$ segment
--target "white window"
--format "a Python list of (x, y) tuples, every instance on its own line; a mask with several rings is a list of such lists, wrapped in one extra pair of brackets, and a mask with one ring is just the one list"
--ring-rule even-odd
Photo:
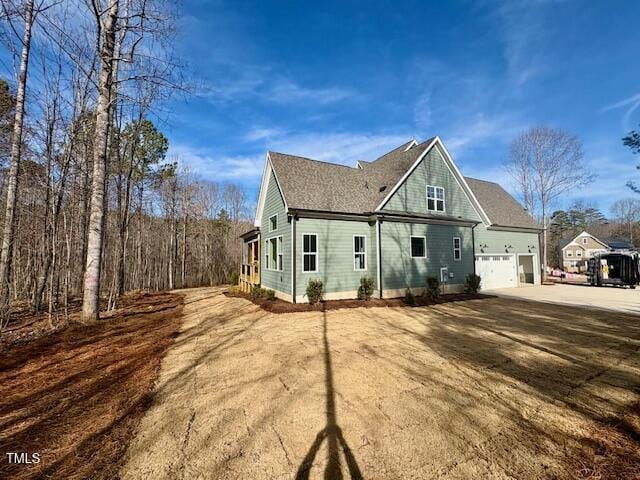
[(453, 237), (453, 252), (454, 260), (456, 261), (460, 261), (461, 259), (461, 241), (460, 237)]
[(582, 257), (582, 251), (578, 249), (577, 251), (576, 249), (576, 257)]
[(410, 236), (411, 248), (411, 258), (426, 258), (426, 237), (422, 236)]
[(573, 252), (571, 250), (567, 250), (566, 255), (567, 253), (567, 257), (571, 257), (573, 256)]
[(318, 253), (317, 234), (303, 234), (302, 268), (302, 272), (318, 272)]
[(361, 236), (357, 235), (353, 237), (354, 268), (355, 271), (362, 271), (367, 269), (366, 254), (366, 236)]
[(268, 270), (269, 268), (270, 270), (270, 257), (269, 250), (270, 242), (271, 241), (267, 240), (265, 242), (264, 252), (265, 250), (265, 261), (264, 268)]
[(277, 230), (278, 226), (278, 218), (277, 214), (273, 215), (274, 216), (269, 217), (269, 232)]
[(266, 241), (265, 256), (265, 268), (269, 270), (282, 271), (283, 267), (282, 236), (270, 238)]
[(445, 205), (444, 188), (435, 186), (427, 186), (427, 210), (430, 211), (445, 212)]
[(588, 239), (587, 237), (583, 237), (582, 239), (582, 243), (586, 245), (588, 243)]

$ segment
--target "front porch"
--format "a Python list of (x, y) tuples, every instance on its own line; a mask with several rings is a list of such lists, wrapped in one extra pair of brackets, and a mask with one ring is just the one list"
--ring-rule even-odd
[(254, 286), (260, 286), (260, 236), (258, 228), (242, 235), (243, 242), (242, 261), (239, 279), (239, 284), (241, 291), (249, 293)]

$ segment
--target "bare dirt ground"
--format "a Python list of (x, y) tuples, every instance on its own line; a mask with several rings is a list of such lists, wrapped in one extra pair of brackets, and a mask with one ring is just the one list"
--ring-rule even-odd
[[(145, 411), (151, 403), (153, 388), (159, 372), (161, 359), (173, 341), (179, 328), (182, 297), (175, 294), (162, 293), (156, 294), (137, 293), (126, 297), (122, 308), (111, 313), (105, 319), (90, 325), (68, 325), (63, 329), (24, 343), (32, 335), (14, 335), (18, 330), (14, 329), (8, 336), (19, 343), (0, 343), (0, 478), (109, 479), (116, 477), (125, 449)], [(41, 461), (27, 465), (9, 464), (8, 452), (39, 453)], [(38, 335), (48, 333), (47, 329), (41, 332), (40, 323), (47, 323), (39, 316), (34, 320), (26, 318), (19, 325), (20, 329), (27, 330), (35, 325)]]
[[(267, 479), (276, 478), (475, 478), (604, 478), (616, 451), (629, 469), (619, 478), (634, 478), (640, 459), (637, 443), (640, 435), (636, 416), (625, 423), (611, 421), (640, 399), (640, 316), (499, 298), (483, 299), (428, 307), (355, 309), (273, 315), (244, 299), (224, 296), (221, 289), (185, 290), (184, 323), (179, 337), (164, 359), (155, 398), (129, 448), (120, 474), (124, 479), (173, 478)], [(611, 439), (610, 430), (624, 438)]]

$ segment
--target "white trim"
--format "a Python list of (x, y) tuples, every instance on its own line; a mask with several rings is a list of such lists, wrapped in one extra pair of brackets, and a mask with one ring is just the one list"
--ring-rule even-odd
[[(519, 265), (519, 258), (522, 256), (528, 256), (532, 257), (532, 263), (534, 278), (534, 285), (540, 285), (540, 269), (536, 267), (539, 265), (537, 259), (538, 257), (536, 253), (516, 253), (516, 266), (517, 280), (518, 286), (521, 286), (518, 269)], [(529, 283), (525, 285), (530, 285)]]
[[(354, 271), (368, 271), (367, 253), (368, 255), (367, 248), (367, 234), (352, 234), (352, 248), (353, 252), (352, 259), (353, 263)], [(355, 252), (355, 237), (364, 237), (364, 252)], [(355, 258), (356, 254), (364, 255), (364, 268), (356, 268)]]
[(290, 265), (291, 287), (291, 294), (292, 292), (291, 298), (293, 298), (293, 293), (295, 290), (294, 280), (295, 274), (295, 251), (294, 244), (295, 246), (294, 224), (295, 220), (296, 222), (295, 216), (291, 216), (290, 244), (290, 248), (291, 252), (290, 251), (291, 259)]
[[(477, 262), (478, 257), (483, 257), (506, 256), (510, 257), (513, 264), (514, 273), (515, 277), (515, 287), (519, 286), (519, 279), (518, 264), (517, 260), (518, 254), (516, 253), (476, 253), (475, 255), (474, 262)], [(512, 287), (496, 287), (499, 288), (514, 288)], [(486, 289), (481, 286), (481, 291)], [(534, 254), (526, 254), (529, 255), (536, 255)], [(535, 270), (535, 264), (534, 266), (534, 272)], [(489, 289), (491, 290), (495, 288)]]
[(380, 297), (381, 279), (381, 252), (380, 245), (381, 237), (380, 239), (381, 227), (380, 220), (376, 218), (376, 265), (377, 287), (378, 292)]
[(485, 212), (471, 189), (453, 161), (450, 155), (440, 138), (436, 136), (429, 144), (423, 152), (385, 197), (375, 210), (380, 211), (384, 206), (417, 167), (426, 155), (432, 148), (436, 144), (440, 145), (444, 154), (445, 163), (464, 192), (481, 218), (485, 226), (490, 226), (491, 222), (488, 216)]
[[(462, 259), (462, 246), (461, 237), (452, 237), (453, 251), (453, 260), (456, 261), (461, 261)], [(457, 241), (458, 239), (459, 245), (456, 249), (455, 243), (456, 239)], [(456, 259), (456, 250), (459, 252), (459, 258)]]
[(413, 146), (418, 145), (418, 142), (414, 139), (412, 139), (408, 146), (404, 149), (404, 153), (405, 152), (412, 148)]
[(439, 137), (435, 138), (442, 149), (445, 156), (445, 163), (462, 189), (467, 195), (468, 198), (471, 202), (487, 227), (493, 224), (492, 223), (482, 206), (467, 183), (464, 177), (459, 170), (452, 158), (446, 147)]
[[(265, 243), (265, 254), (264, 256), (265, 270), (277, 272), (283, 272), (284, 256), (282, 252), (283, 236), (281, 235), (275, 235), (264, 239)], [(275, 262), (276, 268), (274, 269), (270, 267), (270, 263), (273, 259), (271, 256), (270, 243), (274, 238), (276, 241), (276, 251)], [(278, 267), (278, 258), (282, 255), (282, 261), (279, 269)], [(265, 260), (268, 256), (269, 261)]]
[[(301, 270), (300, 268), (302, 274), (310, 274), (319, 273), (319, 244), (318, 240), (319, 236), (317, 233), (307, 232), (302, 232), (301, 235)], [(316, 249), (315, 253), (309, 252), (305, 253), (304, 248), (304, 235), (312, 235), (316, 237)], [(315, 270), (311, 271), (304, 271), (304, 258), (305, 254), (308, 255), (315, 255), (316, 260), (315, 265)]]
[[(448, 285), (449, 274), (449, 270), (448, 267), (444, 266), (446, 267), (440, 267), (440, 283), (442, 284), (446, 284)], [(443, 277), (443, 273), (446, 272), (446, 276)]]
[[(278, 223), (279, 221), (278, 217), (278, 213), (274, 213), (276, 214), (270, 216), (268, 220), (269, 224), (269, 233), (277, 231), (279, 227)], [(275, 217), (276, 219), (276, 227), (274, 228), (272, 228), (272, 221), (270, 220)]]
[[(422, 259), (422, 258), (426, 259), (427, 257), (427, 247), (426, 236), (412, 235), (410, 235), (410, 257), (413, 258)], [(422, 238), (424, 241), (424, 256), (413, 256), (412, 247), (412, 239), (415, 238)]]
[[(426, 212), (446, 213), (446, 204), (445, 191), (444, 187), (433, 185), (427, 185), (425, 189), (426, 207)], [(443, 209), (441, 210), (437, 209), (437, 202), (441, 199), (438, 199), (437, 194), (439, 188), (442, 192), (442, 197)], [(435, 189), (434, 190), (435, 197), (429, 197), (429, 188)], [(429, 209), (429, 203), (428, 203), (430, 199), (434, 201), (434, 209)]]
[(261, 221), (268, 188), (268, 183), (271, 177), (272, 172), (285, 207), (285, 212), (288, 212), (288, 205), (276, 174), (271, 161), (269, 153), (267, 153), (266, 156), (264, 169), (259, 192), (258, 202), (256, 210), (256, 216), (254, 220), (254, 226), (261, 227)]

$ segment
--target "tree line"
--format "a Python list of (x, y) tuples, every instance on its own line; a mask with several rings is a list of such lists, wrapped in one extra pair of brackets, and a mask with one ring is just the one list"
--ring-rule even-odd
[[(575, 236), (585, 230), (597, 236), (623, 236), (638, 245), (640, 238), (640, 199), (632, 197), (616, 201), (611, 207), (613, 217), (608, 219), (594, 206), (578, 201), (567, 210), (552, 210), (555, 205), (574, 190), (587, 186), (597, 177), (585, 167), (582, 143), (578, 137), (564, 130), (545, 126), (528, 128), (513, 140), (505, 167), (517, 186), (526, 211), (540, 223), (542, 228), (542, 251), (541, 260), (546, 271), (547, 266), (558, 266), (561, 242), (568, 237)], [(640, 154), (640, 132), (633, 131), (621, 140), (635, 154)], [(631, 180), (626, 184), (634, 193), (640, 193), (640, 187)]]
[(168, 140), (159, 127), (163, 122), (163, 105), (172, 95), (190, 93), (179, 63), (172, 52), (176, 11), (164, 0), (82, 0), (65, 2), (1, 0), (2, 42), (14, 53), (16, 82), (0, 79), (0, 163), (2, 178), (2, 235), (0, 253), (0, 328), (8, 322), (13, 301), (27, 303), (33, 312), (67, 310), (81, 298), (83, 321), (97, 320), (101, 308), (114, 308), (125, 291), (140, 289), (157, 290), (222, 283), (238, 270), (241, 253), (237, 237), (248, 225), (247, 195), (240, 187), (203, 180), (180, 164), (180, 158), (167, 158)]

